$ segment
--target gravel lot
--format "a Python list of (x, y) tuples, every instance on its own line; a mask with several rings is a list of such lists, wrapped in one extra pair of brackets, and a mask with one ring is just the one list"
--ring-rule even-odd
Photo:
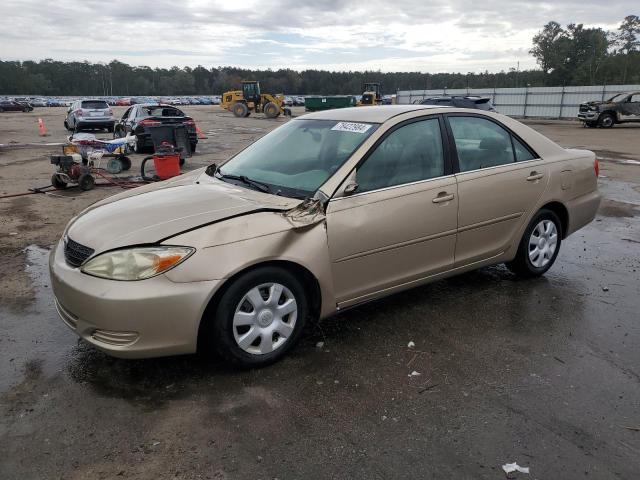
[[(640, 130), (634, 125), (604, 129), (585, 129), (569, 121), (526, 121), (529, 125), (566, 147), (590, 148), (601, 158), (600, 187), (605, 198), (596, 221), (564, 242), (558, 260), (544, 278), (520, 281), (499, 265), (421, 287), (341, 314), (309, 329), (299, 347), (280, 363), (262, 370), (235, 372), (221, 363), (192, 356), (139, 361), (115, 360), (76, 340), (54, 313), (46, 266), (49, 247), (58, 239), (67, 220), (86, 206), (118, 190), (104, 186), (87, 193), (73, 189), (55, 196), (39, 194), (0, 200), (0, 479), (176, 478), (181, 479), (443, 478), (504, 479), (503, 464), (514, 462), (531, 468), (530, 479), (634, 479), (640, 471)], [(45, 145), (64, 141), (64, 108), (49, 108), (27, 113), (0, 113), (0, 196), (48, 185), (53, 171), (47, 156), (61, 147)], [(207, 136), (185, 168), (192, 169), (222, 160), (287, 119), (237, 118), (216, 106), (184, 107)], [(50, 136), (38, 137), (37, 117), (43, 118)], [(132, 174), (137, 174), (142, 155), (133, 157)]]

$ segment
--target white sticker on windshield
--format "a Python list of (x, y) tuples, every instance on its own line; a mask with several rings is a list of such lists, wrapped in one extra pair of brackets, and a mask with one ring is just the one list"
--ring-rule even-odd
[(370, 129), (372, 125), (370, 124), (357, 123), (347, 122), (339, 122), (330, 130), (341, 131), (356, 133), (364, 133)]

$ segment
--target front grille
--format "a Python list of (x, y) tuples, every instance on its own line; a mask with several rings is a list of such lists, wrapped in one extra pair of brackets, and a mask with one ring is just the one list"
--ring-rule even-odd
[(579, 110), (581, 112), (585, 112), (589, 111), (589, 107), (585, 105), (580, 105)]
[(74, 267), (78, 267), (88, 258), (94, 253), (94, 250), (78, 243), (67, 237), (65, 244), (64, 252), (66, 261), (70, 265)]

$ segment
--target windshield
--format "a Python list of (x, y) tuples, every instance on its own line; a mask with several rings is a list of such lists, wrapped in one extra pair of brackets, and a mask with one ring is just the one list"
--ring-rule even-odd
[(243, 176), (268, 185), (272, 193), (280, 192), (285, 195), (306, 197), (312, 195), (352, 154), (377, 128), (378, 124), (343, 122), (324, 120), (308, 120), (301, 119), (290, 121), (266, 135), (226, 162), (219, 170), (221, 175)]
[(109, 108), (106, 102), (105, 101), (95, 100), (90, 100), (88, 101), (82, 101), (81, 108), (86, 109), (107, 109)]
[(626, 95), (627, 94), (622, 93), (620, 94), (618, 94), (612, 97), (607, 101), (611, 102), (619, 101), (623, 100)]

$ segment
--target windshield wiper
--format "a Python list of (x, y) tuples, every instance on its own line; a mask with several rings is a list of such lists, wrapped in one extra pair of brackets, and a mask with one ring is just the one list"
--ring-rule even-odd
[(255, 180), (251, 179), (244, 175), (240, 175), (224, 174), (218, 169), (216, 173), (218, 178), (239, 181), (247, 185), (252, 186), (263, 192), (267, 193), (271, 193), (271, 188), (265, 183)]

